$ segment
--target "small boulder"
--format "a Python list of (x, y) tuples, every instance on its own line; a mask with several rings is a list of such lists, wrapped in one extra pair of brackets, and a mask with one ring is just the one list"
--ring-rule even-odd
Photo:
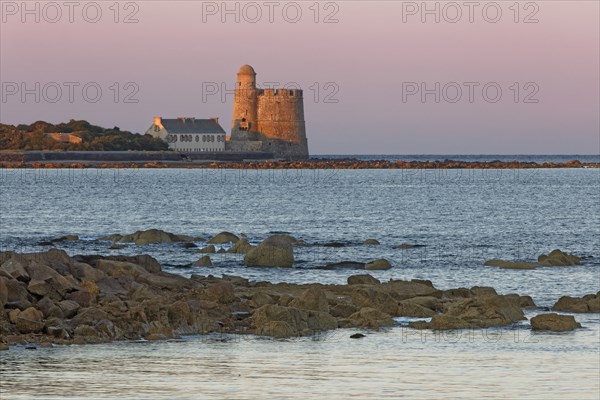
[(307, 289), (300, 294), (300, 296), (292, 301), (289, 306), (291, 307), (309, 310), (326, 312), (327, 314), (329, 311), (329, 307), (328, 302), (325, 291), (320, 287), (314, 286)]
[(349, 316), (349, 319), (353, 326), (362, 327), (366, 327), (376, 329), (382, 327), (395, 325), (394, 321), (389, 314), (383, 312), (373, 308), (369, 307), (363, 307), (358, 311)]
[(31, 333), (36, 333), (41, 332), (44, 327), (44, 323), (42, 322), (43, 314), (38, 310), (32, 307), (30, 307), (23, 311), (18, 314), (15, 320), (16, 327), (19, 332), (24, 334)]
[(380, 242), (378, 240), (374, 239), (367, 239), (362, 243), (365, 245), (380, 245)]
[(485, 287), (475, 286), (470, 289), (473, 295), (476, 296), (496, 296), (497, 294), (496, 290), (494, 288), (490, 287)]
[(216, 253), (216, 249), (214, 245), (210, 245), (196, 251), (196, 253), (207, 254), (214, 254)]
[(383, 259), (378, 259), (373, 261), (366, 264), (364, 268), (367, 270), (387, 270), (393, 267), (392, 266), (387, 260), (382, 258)]
[(211, 285), (204, 290), (204, 298), (208, 300), (223, 304), (229, 304), (235, 302), (237, 298), (236, 298), (233, 284), (228, 282), (224, 282)]
[(353, 275), (348, 277), (347, 280), (348, 285), (355, 285), (360, 284), (371, 285), (380, 284), (380, 281), (374, 277), (368, 274), (361, 274), (357, 275)]
[(242, 238), (231, 247), (228, 252), (230, 253), (241, 254), (245, 254), (249, 252), (250, 250), (254, 248), (248, 241), (247, 239), (243, 238)]
[(398, 249), (410, 249), (418, 247), (422, 247), (424, 245), (418, 245), (407, 243), (401, 243), (401, 244), (394, 246), (393, 247), (393, 248)]
[(18, 260), (18, 258), (11, 258), (5, 262), (1, 265), (0, 270), (1, 270), (9, 275), (13, 278), (23, 282), (29, 282), (30, 278), (25, 268), (23, 263)]
[(498, 267), (502, 269), (519, 269), (528, 270), (535, 269), (537, 263), (525, 262), (519, 262), (507, 261), (499, 259), (493, 259), (485, 261), (484, 266), (493, 266)]
[(292, 267), (294, 259), (292, 245), (286, 235), (274, 235), (264, 240), (256, 247), (250, 250), (244, 257), (244, 262), (246, 266), (277, 267)]
[(561, 297), (552, 308), (552, 310), (565, 312), (580, 313), (600, 313), (600, 291), (599, 293), (586, 295), (580, 298), (576, 297), (564, 296)]
[(207, 242), (210, 244), (218, 244), (233, 243), (237, 243), (240, 239), (239, 237), (232, 233), (224, 231), (218, 234), (212, 238)]
[(530, 319), (532, 330), (552, 331), (557, 332), (571, 331), (581, 327), (581, 324), (578, 323), (573, 316), (567, 315), (562, 315), (554, 313), (550, 313), (546, 314), (540, 314)]
[(68, 241), (75, 241), (79, 240), (79, 237), (76, 235), (66, 235), (61, 237), (52, 239), (50, 240), (52, 243)]
[(213, 265), (211, 260), (210, 257), (211, 256), (206, 255), (202, 257), (193, 264), (194, 266), (209, 267)]
[(538, 257), (538, 261), (541, 266), (568, 266), (577, 265), (581, 263), (580, 257), (570, 254), (563, 252), (559, 249), (555, 249), (547, 255), (543, 254)]

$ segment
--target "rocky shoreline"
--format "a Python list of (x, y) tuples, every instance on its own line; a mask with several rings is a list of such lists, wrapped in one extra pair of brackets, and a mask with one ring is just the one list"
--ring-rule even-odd
[[(51, 249), (45, 252), (24, 254), (9, 252), (0, 253), (0, 348), (5, 349), (12, 345), (34, 343), (38, 345), (98, 343), (120, 340), (161, 340), (187, 335), (212, 333), (251, 334), (281, 338), (303, 336), (340, 328), (378, 329), (396, 326), (395, 317), (422, 318), (409, 324), (410, 328), (441, 330), (483, 328), (510, 326), (526, 319), (523, 309), (537, 309), (531, 297), (517, 294), (500, 295), (491, 287), (458, 288), (447, 290), (436, 289), (430, 281), (422, 280), (380, 282), (366, 273), (350, 276), (346, 285), (300, 284), (254, 282), (235, 276), (220, 277), (193, 275), (188, 278), (162, 271), (159, 262), (148, 255), (126, 256), (81, 255), (70, 257), (63, 250)], [(563, 297), (553, 306), (554, 311), (576, 313), (600, 313), (600, 292), (579, 298)], [(572, 315), (546, 314), (542, 313), (530, 320), (533, 330), (563, 331), (581, 327)]]
[(542, 163), (514, 161), (488, 161), (490, 162), (448, 160), (420, 161), (361, 160), (353, 159), (321, 159), (315, 158), (308, 160), (289, 161), (273, 160), (218, 161), (204, 160), (188, 160), (184, 158), (179, 161), (166, 161), (154, 160), (136, 161), (136, 160), (116, 162), (108, 160), (85, 161), (76, 158), (57, 161), (27, 161), (22, 153), (4, 155), (0, 154), (0, 168), (31, 168), (35, 169), (42, 168), (50, 169), (63, 168), (188, 168), (211, 169), (244, 169), (251, 170), (258, 169), (262, 170), (281, 169), (397, 169), (404, 170), (433, 169), (531, 169), (540, 168), (600, 168), (600, 163), (573, 160), (566, 162), (546, 162)]

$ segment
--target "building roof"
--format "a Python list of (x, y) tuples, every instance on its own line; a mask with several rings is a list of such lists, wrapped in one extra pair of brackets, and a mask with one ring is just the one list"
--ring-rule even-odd
[(200, 133), (198, 134), (207, 133), (226, 133), (215, 119), (180, 118), (174, 119), (162, 119), (161, 122), (164, 128), (170, 133), (185, 133), (189, 134)]
[(252, 66), (251, 66), (247, 64), (240, 67), (238, 74), (252, 75), (256, 75), (255, 71)]

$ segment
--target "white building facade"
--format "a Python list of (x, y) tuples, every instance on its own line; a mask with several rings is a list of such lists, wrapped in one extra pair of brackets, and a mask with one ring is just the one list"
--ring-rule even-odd
[(181, 117), (173, 119), (168, 119), (160, 117), (155, 117), (152, 125), (145, 133), (163, 140), (169, 144), (169, 148), (175, 151), (192, 153), (195, 152), (221, 152), (225, 150), (226, 133), (218, 122), (218, 118), (202, 119), (191, 117)]

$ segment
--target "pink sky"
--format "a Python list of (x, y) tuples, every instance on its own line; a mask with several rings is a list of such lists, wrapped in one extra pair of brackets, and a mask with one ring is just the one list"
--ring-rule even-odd
[[(257, 1), (264, 15), (255, 23), (248, 22), (256, 13), (246, 2), (240, 2), (240, 23), (231, 14), (223, 24), (220, 13), (203, 16), (203, 8), (221, 7), (222, 2), (138, 1), (127, 9), (122, 1), (118, 24), (114, 22), (113, 1), (99, 2), (103, 14), (97, 24), (84, 21), (82, 11), (85, 1), (74, 11), (74, 23), (68, 22), (68, 9), (61, 5), (62, 18), (55, 23), (45, 22), (40, 2), (40, 23), (34, 21), (35, 15), (22, 15), (21, 2), (2, 2), (3, 18), (0, 30), (0, 75), (3, 86), (0, 122), (14, 124), (45, 120), (56, 123), (76, 117), (103, 126), (145, 132), (156, 114), (164, 117), (193, 116), (204, 118), (219, 116), (224, 129), (230, 130), (233, 96), (210, 96), (203, 103), (202, 84), (214, 82), (233, 88), (239, 66), (248, 63), (257, 71), (257, 82), (298, 82), (304, 90), (307, 132), (311, 154), (510, 153), (591, 154), (600, 152), (599, 93), (599, 3), (595, 1), (538, 1), (524, 10), (526, 2), (520, 2), (519, 23), (514, 23), (513, 1), (498, 2), (503, 13), (496, 24), (485, 21), (482, 8), (492, 2), (480, 2), (470, 24), (467, 7), (461, 7), (462, 19), (455, 23), (445, 22), (456, 13), (448, 7), (437, 24), (430, 14), (424, 24), (420, 14), (403, 16), (403, 11), (422, 2), (362, 1), (320, 3), (319, 23), (314, 23), (314, 1), (297, 2), (303, 12), (297, 24), (286, 21), (281, 9), (288, 7), (288, 19), (295, 17), (293, 2), (277, 2), (272, 23), (268, 22), (268, 7)], [(429, 87), (455, 82), (464, 89), (461, 100), (454, 103), (428, 95), (423, 104), (419, 94), (402, 98), (407, 82), (424, 83)], [(19, 94), (7, 94), (12, 82), (32, 88), (54, 82), (64, 87), (62, 96), (55, 104), (28, 94), (23, 103)], [(98, 103), (85, 102), (80, 89), (87, 82), (95, 82), (104, 90)], [(501, 99), (494, 104), (483, 99), (481, 88), (492, 81), (503, 90)], [(134, 82), (140, 91), (133, 97), (139, 103), (123, 103), (126, 82)], [(70, 104), (64, 82), (80, 82)], [(465, 82), (479, 82), (471, 104)], [(110, 86), (118, 81), (120, 100), (115, 104)], [(126, 24), (121, 20), (132, 11), (139, 22)], [(538, 23), (523, 23), (523, 19), (534, 10)], [(537, 103), (524, 103), (523, 98), (534, 90)], [(326, 15), (335, 11), (336, 23), (322, 23)], [(336, 88), (336, 104), (323, 101)], [(515, 81), (519, 88), (519, 102), (514, 102)], [(56, 11), (48, 8), (46, 18), (54, 18)], [(488, 6), (487, 18), (494, 18), (494, 9)], [(93, 8), (88, 8), (87, 18), (94, 18)], [(315, 100), (315, 87), (320, 87), (319, 98)], [(450, 2), (439, 2), (440, 9)], [(18, 5), (16, 12), (8, 3)]]

